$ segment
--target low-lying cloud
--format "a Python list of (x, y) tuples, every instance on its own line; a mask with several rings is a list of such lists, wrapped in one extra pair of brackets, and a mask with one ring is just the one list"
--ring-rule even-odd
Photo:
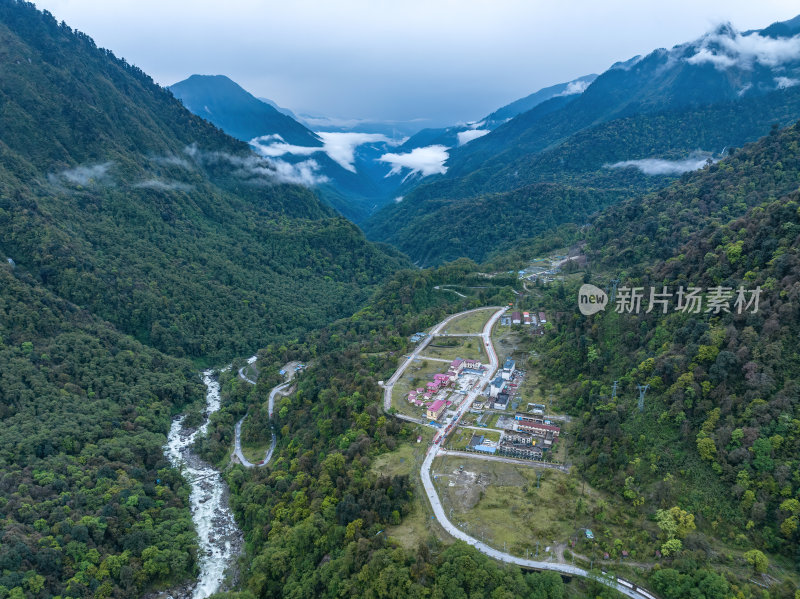
[(109, 171), (113, 164), (112, 160), (104, 163), (89, 165), (80, 165), (71, 169), (67, 169), (55, 174), (50, 174), (49, 179), (54, 183), (72, 183), (70, 184), (85, 186), (91, 183), (98, 183), (106, 181), (109, 177)]
[(296, 156), (309, 156), (318, 152), (323, 152), (345, 169), (356, 174), (355, 159), (355, 151), (358, 146), (370, 143), (384, 143), (396, 146), (405, 140), (393, 141), (385, 135), (381, 134), (350, 132), (317, 132), (324, 146), (300, 146), (286, 143), (280, 135), (274, 134), (254, 138), (250, 143), (261, 155), (272, 158), (288, 154)]
[(663, 175), (677, 175), (702, 168), (707, 164), (709, 160), (715, 161), (708, 156), (693, 155), (688, 158), (681, 160), (670, 160), (653, 158), (623, 161), (611, 164), (606, 164), (604, 168), (636, 168), (646, 175), (652, 176)]
[(561, 92), (555, 95), (554, 97), (558, 97), (565, 96), (574, 95), (583, 93), (589, 86), (591, 82), (583, 80), (576, 80), (578, 81), (573, 81), (567, 84), (566, 88)]
[(405, 169), (411, 169), (404, 179), (415, 174), (426, 176), (436, 174), (444, 174), (448, 171), (444, 164), (448, 158), (448, 147), (441, 145), (434, 145), (426, 147), (416, 148), (408, 153), (386, 153), (377, 160), (393, 165), (386, 177), (399, 174)]
[(175, 181), (167, 181), (156, 179), (151, 179), (135, 184), (134, 187), (139, 188), (151, 189), (159, 191), (182, 191), (187, 192), (194, 189), (192, 185)]
[(723, 70), (735, 66), (745, 69), (750, 69), (756, 64), (771, 68), (777, 67), (800, 59), (800, 35), (788, 38), (777, 38), (765, 37), (756, 32), (744, 35), (728, 26), (705, 36), (700, 42), (700, 47), (694, 55), (686, 59), (689, 64), (700, 64), (709, 63), (719, 70)]
[(481, 137), (490, 133), (490, 130), (484, 129), (470, 129), (465, 131), (461, 131), (457, 133), (458, 146), (462, 146), (466, 144), (473, 140)]
[(320, 166), (315, 160), (308, 160), (293, 164), (282, 160), (277, 160), (264, 156), (260, 156), (253, 154), (246, 156), (233, 155), (225, 152), (200, 150), (195, 144), (185, 149), (185, 153), (198, 164), (206, 166), (215, 165), (226, 165), (231, 167), (233, 175), (253, 184), (290, 183), (312, 186), (328, 181), (327, 177), (318, 173)]
[(783, 76), (779, 77), (775, 77), (776, 86), (780, 89), (784, 89), (796, 86), (800, 84), (800, 80)]

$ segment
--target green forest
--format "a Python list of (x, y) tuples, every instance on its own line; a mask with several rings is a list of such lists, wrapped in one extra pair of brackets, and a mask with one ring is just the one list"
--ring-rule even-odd
[[(461, 153), (453, 174), (420, 186), (365, 227), (371, 236), (401, 248), (368, 241), (363, 232), (248, 147), (190, 112), (146, 74), (27, 1), (0, 1), (0, 599), (151, 597), (192, 585), (202, 556), (189, 507), (190, 482), (166, 460), (163, 449), (171, 423), (180, 413), (197, 425), (205, 403), (200, 368), (216, 368), (223, 401), (194, 450), (221, 471), (245, 542), (226, 599), (339, 597), (461, 599), (618, 599), (619, 594), (596, 581), (503, 565), (437, 530), (414, 476), (381, 470), (378, 459), (414, 442), (419, 430), (382, 409), (382, 386), (414, 347), (408, 337), (459, 311), (492, 305), (548, 312), (549, 321), (543, 336), (512, 329), (520, 341), (515, 356), (572, 422), (568, 438), (575, 486), (581, 479), (608, 498), (590, 509), (603, 526), (583, 545), (594, 573), (609, 565), (664, 599), (798, 599), (800, 595), (800, 357), (800, 164), (799, 87), (736, 102), (618, 115), (596, 120), (588, 110), (559, 125), (543, 107)], [(632, 288), (761, 289), (758, 310), (616, 312), (616, 303), (590, 317), (576, 311), (577, 289), (587, 282), (621, 298)], [(673, 159), (685, 157), (702, 123), (704, 150), (732, 143), (720, 161), (679, 177), (649, 177), (633, 169), (607, 169), (606, 164), (646, 152)], [(567, 250), (584, 255), (586, 266), (568, 265), (550, 285), (522, 285), (517, 274), (531, 259)], [(248, 469), (231, 459), (235, 423), (246, 414), (245, 442), (268, 445), (274, 427), (278, 447), (267, 467)], [(306, 364), (270, 416), (267, 401), (285, 363)], [(401, 542), (386, 531), (414, 518), (424, 522), (411, 541)], [(257, 353), (255, 386), (236, 375), (245, 357)], [(491, 144), (510, 139), (518, 144), (487, 159)], [(607, 563), (604, 553), (621, 556), (624, 544), (629, 562)], [(581, 501), (568, 509), (578, 517), (588, 509)], [(647, 385), (641, 411), (637, 403), (641, 385)]]

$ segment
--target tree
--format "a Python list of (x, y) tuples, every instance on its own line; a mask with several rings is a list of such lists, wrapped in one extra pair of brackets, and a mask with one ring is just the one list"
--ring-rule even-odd
[(768, 560), (764, 553), (756, 549), (745, 552), (744, 556), (748, 563), (752, 565), (755, 573), (766, 573), (768, 566)]

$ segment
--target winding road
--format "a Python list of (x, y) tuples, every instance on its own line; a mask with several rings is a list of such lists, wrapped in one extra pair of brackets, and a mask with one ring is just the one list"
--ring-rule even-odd
[[(654, 595), (643, 589), (639, 589), (624, 579), (606, 575), (602, 576), (569, 564), (536, 561), (509, 554), (489, 546), (456, 527), (447, 517), (431, 478), (431, 467), (437, 455), (453, 455), (451, 451), (443, 450), (438, 443), (431, 443), (420, 470), (421, 479), (435, 516), (443, 528), (453, 537), (471, 545), (484, 554), (501, 562), (514, 564), (526, 568), (540, 570), (552, 570), (563, 574), (591, 579), (616, 590), (624, 595), (633, 599), (655, 599)], [(479, 382), (461, 403), (449, 426), (455, 428), (463, 414), (467, 412), (478, 395), (494, 376), (498, 366), (498, 358), (491, 339), (492, 328), (502, 315), (508, 308), (498, 308), (486, 324), (481, 335), (490, 362), (488, 368)], [(384, 407), (387, 412), (391, 409), (392, 389), (408, 366), (441, 330), (454, 319), (476, 311), (468, 310), (448, 317), (433, 328), (428, 336), (411, 354), (384, 385)], [(407, 420), (421, 422), (405, 415), (395, 414), (395, 416)], [(553, 466), (545, 463), (536, 463), (542, 467)]]
[[(257, 463), (252, 463), (244, 456), (241, 445), (241, 427), (247, 415), (246, 414), (235, 424), (234, 453), (242, 465), (246, 468), (262, 467), (267, 465), (271, 459), (276, 446), (277, 440), (272, 423), (271, 424), (271, 444), (262, 461)], [(290, 386), (295, 373), (294, 368), (285, 368), (288, 374), (287, 381), (276, 386), (270, 392), (268, 403), (268, 409), (270, 421), (271, 421), (274, 410), (275, 399), (278, 394), (283, 395), (289, 394), (287, 390)], [(256, 381), (248, 378), (244, 371), (245, 367), (239, 370), (239, 377), (246, 382), (255, 386)]]

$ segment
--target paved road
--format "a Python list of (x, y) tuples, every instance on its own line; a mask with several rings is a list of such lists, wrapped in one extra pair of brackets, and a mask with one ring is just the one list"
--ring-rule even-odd
[[(590, 572), (568, 564), (535, 561), (512, 555), (495, 549), (472, 537), (452, 524), (446, 515), (431, 478), (431, 466), (438, 453), (445, 455), (456, 453), (443, 450), (435, 442), (429, 448), (420, 470), (423, 485), (437, 520), (450, 535), (473, 546), (485, 555), (506, 563), (511, 563), (528, 568), (557, 571), (564, 574), (593, 579), (620, 592), (624, 595), (633, 599), (648, 599), (655, 597), (649, 593), (645, 594), (633, 589), (631, 584), (619, 578), (599, 577)], [(486, 324), (481, 335), (490, 361), (489, 367), (479, 382), (460, 405), (451, 423), (454, 429), (464, 413), (468, 411), (476, 397), (494, 375), (498, 367), (498, 358), (491, 339), (492, 328), (507, 308), (500, 308)], [(391, 406), (391, 393), (393, 386), (413, 359), (443, 327), (453, 319), (467, 313), (463, 312), (449, 317), (437, 325), (426, 339), (397, 370), (385, 386), (384, 406), (387, 412)], [(478, 457), (468, 453), (468, 457)], [(520, 463), (515, 460), (510, 460), (514, 463)]]
[(460, 297), (465, 298), (467, 298), (467, 296), (459, 292), (449, 288), (441, 286), (435, 286), (434, 289), (439, 290), (449, 291), (454, 293)]
[[(274, 452), (277, 440), (274, 431), (274, 427), (271, 423), (271, 435), (272, 437), (270, 446), (261, 462), (255, 464), (246, 459), (242, 451), (241, 444), (241, 428), (247, 413), (235, 424), (234, 453), (243, 466), (247, 468), (262, 467), (268, 464)], [(285, 395), (287, 390), (291, 385), (291, 381), (295, 373), (294, 368), (290, 368), (288, 374), (288, 380), (285, 382), (274, 387), (270, 392), (268, 404), (269, 417), (271, 421), (274, 410), (275, 399), (278, 394)], [(255, 385), (257, 383), (250, 379), (244, 374), (243, 369), (239, 369), (239, 377), (251, 384)]]

